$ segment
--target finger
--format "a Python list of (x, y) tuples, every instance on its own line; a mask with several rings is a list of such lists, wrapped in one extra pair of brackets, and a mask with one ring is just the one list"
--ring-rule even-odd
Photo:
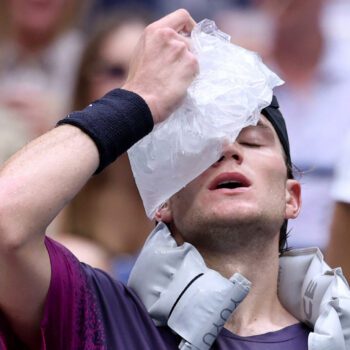
[(177, 40), (178, 40), (186, 44), (187, 49), (190, 50), (191, 48), (191, 41), (190, 37), (185, 36), (181, 34), (177, 34), (176, 39)]
[(192, 17), (190, 15), (187, 10), (181, 9), (178, 10), (162, 18), (156, 22), (154, 22), (153, 26), (160, 27), (169, 27), (176, 31), (177, 32), (183, 31), (189, 33), (191, 32), (196, 23)]

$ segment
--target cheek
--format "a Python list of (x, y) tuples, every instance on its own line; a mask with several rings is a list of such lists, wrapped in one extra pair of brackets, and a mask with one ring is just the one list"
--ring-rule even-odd
[(255, 164), (258, 160), (260, 163), (260, 168), (264, 171), (272, 175), (270, 176), (279, 177), (285, 179), (287, 174), (287, 168), (286, 163), (283, 157), (282, 152), (281, 150), (276, 151), (278, 150), (272, 149), (274, 150), (267, 150), (259, 157), (255, 157)]
[(286, 200), (285, 199), (286, 188), (287, 172), (286, 167), (282, 167), (278, 169), (276, 168), (270, 172), (269, 173), (266, 177), (267, 187), (271, 198), (277, 198), (277, 197), (282, 201)]
[(204, 178), (198, 177), (177, 193), (170, 199), (170, 207), (172, 212), (174, 216), (179, 216), (179, 215), (183, 216), (187, 214), (191, 209), (199, 205), (205, 200), (202, 193), (204, 186)]
[[(286, 184), (287, 174), (287, 168), (284, 160), (282, 156), (278, 156), (273, 154), (271, 154), (265, 157), (259, 157), (255, 158), (256, 170), (256, 180), (264, 182), (265, 188), (271, 193), (283, 191), (284, 194)], [(256, 163), (259, 162), (259, 164)], [(260, 171), (257, 170), (260, 169)]]

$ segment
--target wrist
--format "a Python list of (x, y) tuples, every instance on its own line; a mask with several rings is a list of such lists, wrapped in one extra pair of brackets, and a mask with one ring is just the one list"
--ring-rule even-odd
[(147, 105), (151, 113), (154, 125), (160, 122), (166, 118), (166, 116), (162, 116), (159, 109), (159, 104), (157, 101), (157, 97), (154, 95), (150, 93), (143, 92), (141, 89), (134, 85), (127, 82), (121, 89), (135, 94), (142, 98)]
[(100, 172), (120, 155), (129, 149), (135, 143), (151, 131), (153, 127), (153, 120), (150, 109), (144, 99), (133, 92), (127, 91), (120, 89), (115, 89), (110, 92), (100, 99), (94, 102), (84, 109), (84, 110), (72, 113), (62, 120), (57, 123), (57, 125), (70, 124), (79, 128), (91, 137), (98, 149), (100, 158), (100, 163), (96, 173)]

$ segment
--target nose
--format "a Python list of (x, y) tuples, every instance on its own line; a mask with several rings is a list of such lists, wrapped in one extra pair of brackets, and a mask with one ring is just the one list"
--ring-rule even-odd
[(226, 144), (224, 147), (222, 154), (218, 161), (213, 165), (215, 165), (222, 162), (226, 160), (234, 160), (237, 164), (241, 164), (243, 160), (243, 155), (242, 150), (239, 145), (239, 144), (235, 142), (235, 143)]

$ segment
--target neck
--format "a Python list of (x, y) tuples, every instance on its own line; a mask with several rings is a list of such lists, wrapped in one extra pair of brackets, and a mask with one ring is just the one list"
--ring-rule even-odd
[(279, 265), (278, 250), (278, 234), (274, 242), (259, 247), (259, 249), (251, 249), (248, 254), (245, 250), (237, 251), (230, 255), (214, 254), (210, 251), (200, 250), (201, 253), (206, 262), (207, 266), (219, 272), (224, 276), (228, 278), (232, 276), (235, 272), (239, 272), (252, 282), (251, 290), (246, 298), (240, 305), (232, 315), (225, 327), (234, 333), (243, 336), (255, 335), (278, 330), (290, 325), (297, 323), (298, 321), (284, 309), (279, 300), (277, 294), (277, 286)]

